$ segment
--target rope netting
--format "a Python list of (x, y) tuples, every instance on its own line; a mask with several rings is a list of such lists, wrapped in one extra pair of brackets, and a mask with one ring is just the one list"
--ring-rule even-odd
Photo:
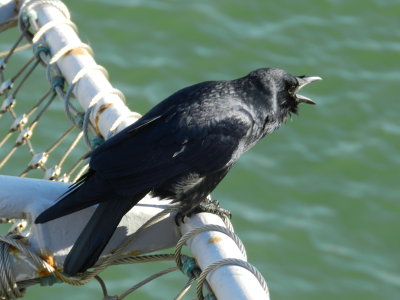
[[(80, 111), (69, 100), (64, 90), (65, 81), (56, 65), (49, 65), (49, 50), (45, 43), (40, 42), (33, 45), (33, 55), (16, 70), (16, 74), (8, 77), (7, 70), (7, 65), (15, 53), (15, 49), (21, 42), (29, 27), (27, 26), (16, 42), (0, 62), (0, 95), (2, 102), (0, 109), (0, 126), (1, 130), (0, 143), (0, 172), (5, 173), (4, 169), (7, 165), (13, 165), (14, 174), (16, 165), (23, 166), (24, 160), (26, 166), (18, 172), (20, 177), (24, 177), (34, 170), (41, 170), (45, 179), (67, 182), (73, 182), (85, 171), (83, 155), (73, 163), (65, 164), (72, 152), (81, 141), (84, 134), (82, 129), (86, 129), (86, 136), (91, 126), (83, 127), (84, 113)], [(43, 70), (37, 70), (40, 64), (48, 66), (46, 72), (51, 85), (37, 100), (29, 99), (31, 107), (25, 98), (20, 97), (23, 86), (28, 82), (30, 78), (38, 74), (43, 78)], [(68, 114), (73, 121), (70, 125), (59, 117), (45, 120), (46, 113), (56, 104), (57, 93), (67, 107)], [(42, 126), (47, 127), (47, 132), (51, 133), (51, 138), (43, 136), (39, 144), (34, 146), (32, 141), (36, 131), (40, 131)], [(59, 123), (65, 123), (65, 130), (55, 138), (57, 132), (49, 127), (49, 122), (58, 122), (54, 127), (61, 127)], [(59, 150), (53, 159), (52, 165), (48, 166), (49, 158), (58, 148)], [(31, 95), (38, 94), (37, 89)], [(38, 178), (38, 174), (32, 174), (34, 176)], [(32, 85), (26, 88), (32, 89)], [(64, 172), (60, 173), (64, 166)], [(28, 151), (23, 152), (24, 148)]]
[[(62, 2), (54, 0), (41, 1), (27, 1), (22, 5), (19, 16), (20, 35), (7, 51), (0, 53), (0, 172), (21, 177), (41, 177), (49, 180), (74, 183), (87, 169), (87, 154), (104, 140), (96, 127), (90, 120), (91, 108), (103, 94), (95, 95), (86, 111), (79, 108), (79, 104), (75, 101), (74, 88), (85, 75), (94, 70), (107, 74), (104, 68), (97, 65), (88, 69), (81, 69), (69, 85), (56, 62), (66, 53), (76, 48), (84, 49), (89, 53), (93, 52), (86, 44), (72, 45), (52, 54), (44, 33), (60, 24), (68, 25), (76, 31), (76, 26), (71, 22), (68, 10)], [(246, 258), (245, 249), (239, 238), (233, 233), (233, 229), (228, 217), (222, 217), (227, 228), (215, 225), (198, 228), (182, 236), (176, 247), (175, 254), (145, 255), (125, 255), (123, 251), (142, 231), (171, 213), (179, 210), (179, 206), (172, 206), (149, 220), (134, 234), (129, 237), (113, 254), (99, 261), (95, 267), (76, 277), (69, 277), (56, 270), (39, 256), (28, 249), (19, 241), (28, 231), (25, 220), (19, 220), (6, 236), (0, 236), (0, 299), (14, 299), (23, 296), (25, 288), (38, 283), (44, 285), (56, 282), (65, 282), (72, 285), (83, 285), (95, 278), (99, 282), (105, 299), (122, 299), (148, 282), (176, 270), (181, 270), (189, 279), (175, 299), (182, 299), (194, 281), (198, 278), (197, 299), (203, 299), (203, 285), (208, 291), (208, 300), (214, 297), (210, 287), (205, 279), (208, 274), (222, 265), (231, 264), (242, 266), (252, 272), (267, 292), (267, 286), (261, 274), (252, 266), (243, 260), (228, 259), (211, 265), (202, 272), (191, 257), (181, 254), (181, 249), (188, 239), (204, 231), (216, 231), (224, 233), (234, 240)], [(135, 285), (120, 295), (113, 297), (109, 296), (105, 284), (98, 274), (110, 265), (141, 263), (151, 261), (175, 261), (175, 265), (152, 276)], [(46, 269), (50, 275), (46, 277), (17, 282), (10, 271), (11, 265), (9, 254), (10, 248), (20, 250), (38, 269)], [(57, 7), (66, 17), (67, 21), (49, 22), (40, 28), (33, 8), (43, 3)], [(115, 89), (107, 93), (112, 93), (124, 100), (123, 94)], [(29, 50), (19, 52), (31, 47), (33, 53), (29, 55)], [(24, 40), (28, 40), (28, 46), (22, 45)], [(44, 76), (50, 84), (43, 84)], [(7, 218), (2, 222), (11, 222)]]

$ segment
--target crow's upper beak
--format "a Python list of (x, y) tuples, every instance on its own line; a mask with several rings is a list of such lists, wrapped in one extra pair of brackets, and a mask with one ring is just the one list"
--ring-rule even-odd
[(299, 103), (300, 102), (311, 104), (316, 104), (314, 101), (309, 98), (302, 95), (297, 94), (298, 91), (305, 86), (310, 83), (316, 81), (322, 80), (322, 78), (317, 76), (308, 76), (310, 77), (304, 76), (298, 76), (296, 78), (298, 82), (298, 86), (295, 92), (296, 97)]

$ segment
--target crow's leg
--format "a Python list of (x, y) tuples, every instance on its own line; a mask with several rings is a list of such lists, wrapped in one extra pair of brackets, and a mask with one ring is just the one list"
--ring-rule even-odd
[(178, 226), (183, 223), (184, 223), (184, 218), (192, 216), (194, 214), (205, 212), (215, 214), (219, 216), (223, 219), (228, 216), (230, 220), (232, 216), (232, 215), (230, 211), (227, 210), (220, 207), (219, 202), (219, 201), (211, 199), (210, 197), (207, 197), (198, 205), (193, 208), (194, 207), (184, 207), (179, 211), (175, 217), (175, 221)]

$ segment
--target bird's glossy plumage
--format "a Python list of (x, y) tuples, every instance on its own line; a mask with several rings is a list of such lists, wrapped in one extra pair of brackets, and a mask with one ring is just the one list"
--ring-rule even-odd
[(100, 203), (66, 259), (63, 270), (71, 275), (84, 271), (95, 263), (103, 250), (123, 215), (149, 192), (161, 198), (170, 198), (183, 204), (185, 213), (189, 213), (214, 189), (227, 173), (238, 158), (264, 136), (273, 131), (292, 113), (296, 113), (300, 101), (296, 95), (299, 85), (298, 78), (278, 69), (257, 69), (244, 77), (230, 81), (209, 81), (190, 86), (175, 93), (157, 105), (136, 122), (110, 139), (93, 151), (90, 161), (90, 169), (56, 204), (45, 211), (36, 219), (36, 223), (43, 223), (95, 204)]

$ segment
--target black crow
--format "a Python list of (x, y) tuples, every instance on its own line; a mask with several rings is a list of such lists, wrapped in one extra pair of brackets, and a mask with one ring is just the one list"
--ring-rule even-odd
[(318, 77), (293, 76), (280, 69), (264, 68), (250, 72), (247, 76), (229, 81), (208, 81), (190, 86), (176, 92), (157, 105), (136, 122), (105, 142), (92, 152), (88, 172), (79, 179), (55, 205), (47, 209), (37, 217), (35, 223), (43, 223), (96, 204), (97, 208), (64, 262), (64, 272), (72, 276), (94, 265), (124, 215), (148, 193), (156, 197), (172, 199), (184, 205), (183, 214), (189, 214), (208, 196), (223, 178), (242, 154), (253, 146), (262, 138), (276, 129), (293, 113), (297, 113), (299, 103), (315, 103), (310, 99), (298, 94), (299, 90), (308, 83), (322, 79)]

